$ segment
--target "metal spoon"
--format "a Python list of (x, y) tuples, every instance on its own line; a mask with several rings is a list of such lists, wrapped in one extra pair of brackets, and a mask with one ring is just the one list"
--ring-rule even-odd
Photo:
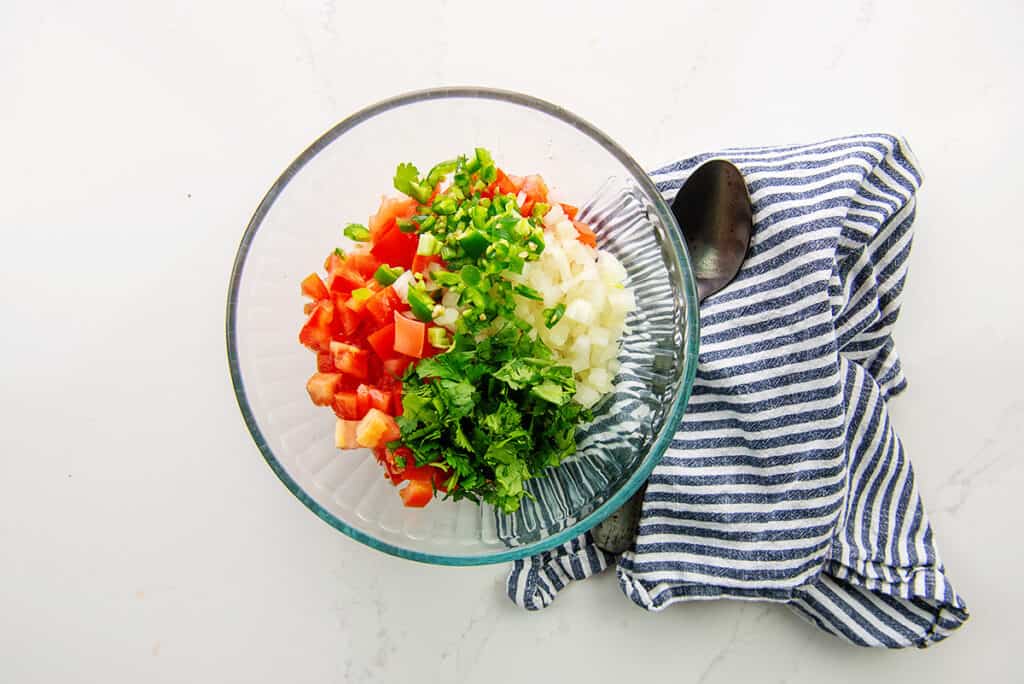
[[(672, 210), (682, 231), (690, 256), (700, 302), (724, 288), (738, 273), (746, 255), (753, 230), (752, 206), (743, 176), (733, 164), (724, 160), (713, 160), (703, 164), (690, 175), (673, 201)], [(592, 530), (595, 543), (601, 548), (612, 553), (620, 553), (632, 546), (636, 537), (646, 484), (623, 506)]]

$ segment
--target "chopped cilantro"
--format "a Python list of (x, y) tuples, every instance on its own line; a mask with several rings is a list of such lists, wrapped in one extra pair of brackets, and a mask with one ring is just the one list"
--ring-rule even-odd
[(506, 325), (490, 337), (478, 341), (470, 334), (455, 335), (454, 350), (422, 361), (404, 375), (403, 414), (397, 418), (404, 444), (415, 454), (417, 463), (448, 466), (458, 486), (449, 489), (451, 499), (483, 500), (506, 512), (516, 511), (526, 491), (523, 484), (576, 451), (575, 430), (580, 422), (591, 419), (589, 412), (571, 400), (576, 388), (570, 367), (555, 365), (548, 354), (538, 353), (542, 344), (514, 326)]

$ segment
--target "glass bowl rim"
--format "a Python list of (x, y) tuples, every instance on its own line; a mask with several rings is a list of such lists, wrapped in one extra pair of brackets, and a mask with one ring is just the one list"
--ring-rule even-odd
[[(432, 88), (406, 92), (365, 107), (331, 127), (301, 153), (274, 182), (257, 207), (244, 232), (231, 270), (226, 313), (226, 341), (228, 362), (235, 396), (247, 428), (269, 467), (295, 497), (327, 524), (359, 542), (394, 556), (426, 563), (453, 566), (475, 566), (516, 560), (552, 549), (584, 533), (616, 511), (641, 487), (666, 451), (689, 399), (696, 371), (699, 342), (699, 312), (695, 282), (687, 250), (674, 215), (647, 174), (629, 154), (604, 133), (582, 118), (558, 106), (535, 97), (512, 91), (474, 86)], [(682, 272), (686, 310), (683, 366), (680, 389), (649, 452), (619, 491), (597, 509), (564, 530), (541, 540), (495, 553), (468, 555), (445, 555), (402, 548), (348, 525), (318, 503), (289, 475), (268, 444), (250, 406), (241, 372), (237, 346), (238, 295), (244, 268), (253, 239), (277, 198), (292, 179), (318, 154), (341, 135), (373, 117), (399, 107), (432, 100), (461, 98), (488, 99), (525, 107), (548, 115), (570, 125), (604, 148), (626, 168), (652, 201), (654, 210), (667, 228), (670, 246)]]

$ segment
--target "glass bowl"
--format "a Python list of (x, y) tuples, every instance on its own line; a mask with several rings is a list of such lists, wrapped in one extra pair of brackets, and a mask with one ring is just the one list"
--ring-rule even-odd
[[(259, 450), (278, 477), (300, 501), (328, 524), (371, 547), (408, 559), (447, 565), (474, 565), (512, 560), (541, 552), (587, 531), (622, 505), (644, 482), (668, 446), (688, 399), (697, 363), (698, 330), (696, 290), (686, 250), (673, 215), (642, 168), (613, 141), (584, 120), (552, 104), (517, 93), (477, 88), (443, 88), (404, 94), (361, 110), (324, 133), (285, 170), (258, 206), (242, 238), (231, 276), (227, 312), (227, 346), (230, 371), (241, 412)], [(325, 254), (344, 242), (340, 232), (347, 222), (361, 222), (376, 210), (381, 194), (393, 194), (392, 177), (397, 163), (410, 161), (423, 168), (478, 146), (488, 148), (499, 166), (516, 174), (541, 173), (556, 199), (582, 205), (580, 216), (594, 227), (601, 248), (614, 252), (625, 267), (638, 304), (624, 338), (615, 390), (595, 407), (595, 422), (580, 430), (578, 453), (527, 487), (534, 498), (525, 498), (519, 511), (508, 515), (474, 503), (436, 500), (423, 509), (407, 509), (369, 451), (341, 452), (334, 447), (334, 414), (309, 402), (304, 383), (316, 365), (312, 354), (296, 341), (303, 318), (298, 282), (322, 263)]]

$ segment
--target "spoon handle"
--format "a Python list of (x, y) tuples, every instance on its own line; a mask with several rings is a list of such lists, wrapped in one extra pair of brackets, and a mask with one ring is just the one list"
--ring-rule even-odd
[(642, 504), (646, 490), (645, 483), (626, 503), (610, 516), (592, 529), (592, 535), (597, 546), (605, 551), (616, 554), (621, 553), (632, 546), (636, 538), (642, 509)]
[[(753, 212), (745, 180), (737, 167), (725, 160), (716, 159), (704, 163), (689, 176), (673, 201), (672, 209), (684, 238), (691, 258), (700, 302), (722, 289), (736, 277), (746, 256), (753, 231)], [(608, 518), (593, 528), (592, 535), (597, 546), (611, 553), (620, 553), (633, 546), (638, 530), (646, 484), (630, 500)]]

